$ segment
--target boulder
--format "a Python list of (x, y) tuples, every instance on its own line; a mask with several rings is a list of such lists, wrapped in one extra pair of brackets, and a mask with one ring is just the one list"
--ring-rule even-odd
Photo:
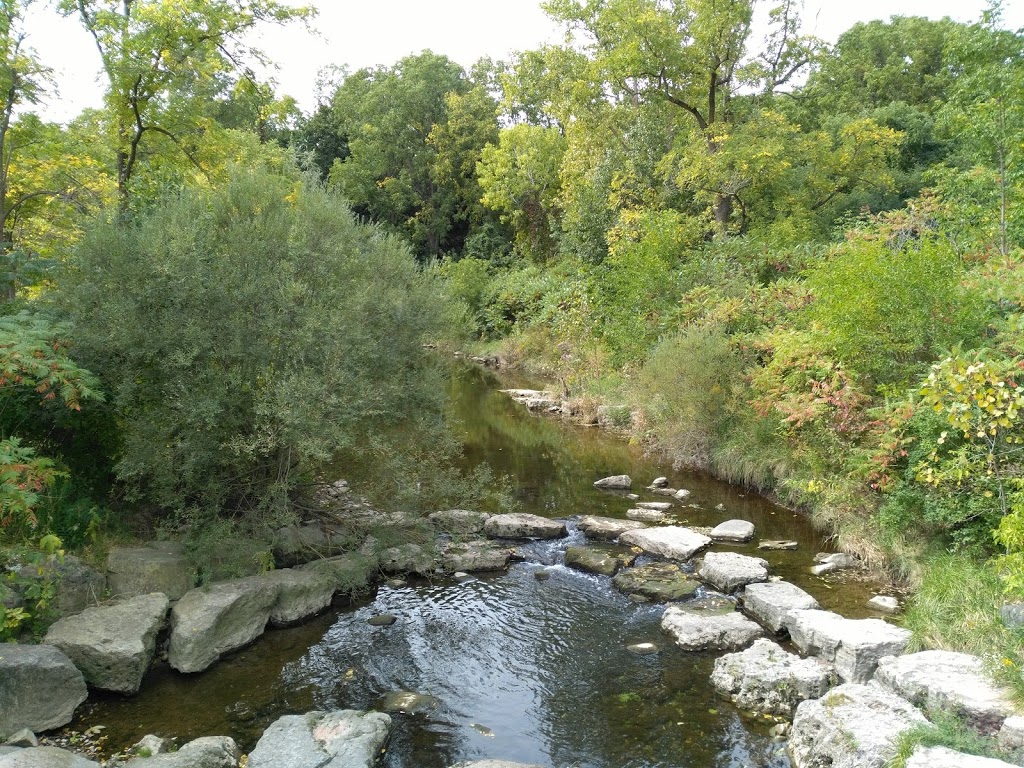
[(721, 592), (730, 593), (745, 585), (769, 580), (768, 563), (764, 559), (747, 556), (732, 552), (710, 552), (705, 555), (697, 576)]
[(903, 653), (912, 634), (907, 630), (893, 626), (880, 619), (848, 619), (828, 611), (810, 609), (790, 611), (785, 620), (785, 625), (794, 644), (804, 654), (820, 656), (835, 664), (838, 675), (844, 682), (865, 683), (872, 678), (880, 658)]
[(661, 625), (662, 629), (671, 635), (679, 647), (687, 651), (725, 650), (730, 651), (737, 650), (748, 645), (763, 633), (759, 625), (735, 611), (722, 614), (717, 614), (682, 606), (669, 605), (662, 616)]
[(584, 532), (588, 538), (604, 540), (615, 540), (623, 533), (630, 530), (634, 530), (646, 527), (645, 523), (632, 520), (621, 520), (612, 518), (596, 516), (584, 516), (579, 520), (578, 528)]
[(72, 615), (89, 606), (97, 605), (107, 587), (107, 577), (73, 555), (65, 555), (62, 560), (52, 558), (40, 565), (35, 564), (25, 565), (18, 569), (18, 581), (25, 583), (36, 581), (48, 581), (54, 590), (54, 596), (50, 603), (53, 610), (60, 616)]
[(485, 522), (484, 531), (490, 538), (534, 539), (552, 539), (564, 537), (568, 532), (564, 523), (535, 515), (524, 513), (493, 515)]
[(100, 764), (80, 755), (53, 746), (42, 746), (33, 748), (15, 749), (6, 754), (0, 753), (0, 768), (100, 768)]
[(511, 557), (511, 549), (497, 546), (491, 542), (482, 540), (448, 544), (442, 551), (441, 562), (442, 569), (449, 573), (460, 572), (481, 572), (502, 571), (507, 568)]
[(664, 519), (665, 513), (657, 510), (642, 508), (633, 508), (626, 511), (626, 515), (630, 520), (648, 522), (658, 522)]
[(860, 567), (860, 562), (854, 557), (845, 553), (836, 553), (832, 554), (819, 554), (815, 559), (818, 564), (810, 568), (813, 575), (822, 575), (836, 570), (853, 569)]
[(718, 691), (727, 696), (742, 710), (790, 718), (800, 701), (822, 697), (837, 681), (832, 664), (820, 659), (800, 657), (784, 650), (773, 641), (763, 638), (755, 641), (751, 647), (741, 652), (728, 654), (716, 659), (711, 681)]
[(658, 602), (665, 602), (685, 599), (693, 596), (699, 586), (698, 582), (692, 579), (674, 563), (659, 562), (647, 564), (620, 572), (613, 579), (613, 586), (627, 594), (636, 594)]
[(820, 605), (811, 595), (788, 581), (747, 584), (740, 597), (745, 611), (757, 620), (770, 631), (777, 634), (783, 630), (786, 617), (792, 609), (817, 609)]
[(269, 726), (249, 755), (247, 768), (371, 768), (387, 739), (391, 728), (391, 719), (386, 713), (340, 710), (331, 712), (311, 712), (304, 715), (291, 715), (282, 717)]
[(435, 512), (429, 515), (429, 521), (437, 531), (457, 535), (468, 535), (479, 534), (483, 532), (485, 522), (491, 516), (486, 513), (468, 510), (454, 509)]
[(926, 710), (948, 710), (962, 717), (983, 734), (996, 734), (1006, 719), (1016, 713), (1008, 692), (995, 686), (986, 675), (981, 658), (962, 653), (937, 650), (929, 650), (901, 656), (889, 656), (879, 660), (874, 679), (876, 683)]
[(388, 574), (413, 574), (427, 576), (437, 570), (438, 564), (432, 551), (416, 543), (409, 543), (388, 548), (379, 553), (379, 564), (382, 571)]
[(62, 726), (71, 721), (75, 710), (87, 697), (86, 683), (82, 674), (62, 651), (50, 645), (0, 644), (0, 739), (4, 739), (24, 728), (37, 733)]
[(673, 493), (673, 497), (679, 500), (687, 499), (691, 494), (690, 490), (684, 489), (678, 489)]
[(365, 587), (377, 570), (375, 560), (370, 557), (356, 553), (352, 553), (313, 561), (297, 568), (299, 570), (307, 570), (319, 572), (332, 580), (335, 592), (351, 593)]
[(724, 522), (713, 528), (710, 534), (711, 538), (716, 541), (743, 543), (751, 541), (754, 537), (755, 533), (755, 527), (753, 523), (745, 520), (734, 519)]
[(94, 688), (126, 694), (137, 693), (154, 657), (157, 634), (163, 625), (170, 606), (167, 596), (162, 594), (139, 595), (116, 604), (84, 609), (81, 613), (61, 619), (50, 627), (44, 642), (58, 648), (68, 656), (84, 676), (86, 682)]
[(686, 561), (710, 545), (711, 539), (688, 528), (675, 526), (643, 529), (629, 531), (620, 535), (620, 543), (639, 547), (646, 552), (675, 560)]
[(967, 754), (954, 751), (945, 747), (932, 747), (918, 746), (907, 760), (904, 768), (1015, 768), (1013, 764), (997, 759)]
[(790, 733), (789, 751), (795, 768), (884, 768), (895, 755), (895, 742), (902, 733), (915, 727), (928, 724), (923, 715), (907, 701), (877, 687), (858, 684), (844, 684), (832, 690), (820, 699), (805, 701), (798, 705)]
[(269, 622), (275, 626), (288, 626), (320, 613), (329, 607), (336, 589), (335, 580), (326, 572), (310, 569), (305, 570), (285, 568), (264, 573), (261, 578), (278, 587), (277, 598), (270, 611)]
[(617, 551), (607, 548), (580, 547), (568, 547), (565, 554), (565, 566), (597, 575), (608, 576), (613, 576), (622, 568), (631, 565), (637, 557), (626, 548)]
[(616, 475), (602, 478), (593, 483), (595, 488), (610, 490), (627, 490), (631, 488), (632, 481), (629, 475)]
[(247, 645), (262, 634), (277, 600), (280, 588), (278, 583), (260, 576), (254, 576), (217, 583), (191, 590), (175, 605), (171, 613), (171, 631), (168, 653), (168, 663), (179, 672), (197, 672), (208, 668), (222, 655)]
[(184, 556), (180, 552), (148, 546), (139, 548), (116, 547), (111, 549), (107, 562), (108, 574), (107, 579), (110, 592), (114, 597), (127, 597), (155, 593), (165, 594), (172, 601), (179, 599), (194, 586), (193, 574)]
[(237, 768), (241, 756), (238, 748), (232, 738), (220, 736), (198, 738), (185, 744), (178, 751), (162, 753), (148, 757), (136, 757), (124, 764), (126, 768)]
[(651, 486), (653, 488), (664, 488), (668, 486), (669, 482), (667, 477), (663, 476), (656, 478), (652, 481)]

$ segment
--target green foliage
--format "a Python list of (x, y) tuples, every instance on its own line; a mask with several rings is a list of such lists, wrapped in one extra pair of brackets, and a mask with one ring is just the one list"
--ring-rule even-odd
[(451, 297), (465, 305), (473, 321), (475, 329), (482, 333), (484, 323), (483, 312), (491, 278), (491, 265), (489, 261), (476, 258), (464, 258), (457, 261), (444, 261), (439, 268), (440, 275), (447, 282)]
[(10, 562), (0, 562), (7, 569), (6, 582), (20, 597), (23, 605), (12, 608), (0, 606), (0, 642), (17, 642), (26, 631), (38, 639), (53, 620), (53, 602), (56, 596), (60, 573), (58, 566), (64, 559), (63, 542), (54, 534), (46, 534), (33, 547), (14, 550), (1, 550), (0, 555)]
[(283, 514), (298, 480), (345, 447), (356, 446), (416, 411), (437, 411), (440, 394), (422, 368), (422, 344), (448, 327), (442, 285), (419, 272), (407, 248), (396, 239), (357, 222), (339, 198), (319, 187), (264, 170), (236, 172), (221, 190), (190, 189), (165, 199), (152, 213), (131, 225), (99, 223), (82, 243), (60, 299), (76, 329), (80, 357), (104, 379), (122, 427), (116, 472), (132, 498), (143, 498), (169, 510), (197, 508), (212, 513), (254, 510)]
[(887, 765), (887, 768), (905, 768), (906, 763), (917, 747), (945, 747), (959, 753), (999, 759), (1009, 757), (996, 747), (993, 739), (984, 737), (965, 720), (950, 712), (939, 710), (927, 712), (930, 721), (928, 724), (915, 726), (899, 735), (896, 742), (896, 754)]

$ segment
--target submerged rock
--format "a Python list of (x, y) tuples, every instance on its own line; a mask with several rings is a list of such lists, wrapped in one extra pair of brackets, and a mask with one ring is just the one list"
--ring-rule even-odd
[(633, 520), (623, 520), (606, 517), (588, 515), (581, 518), (577, 527), (584, 532), (588, 538), (603, 540), (615, 540), (624, 532), (646, 527), (645, 523)]
[(687, 560), (710, 545), (711, 539), (688, 528), (673, 526), (644, 529), (629, 531), (620, 535), (620, 541), (625, 544), (639, 547), (646, 552), (670, 559), (683, 561)]
[(790, 611), (797, 609), (817, 609), (820, 605), (810, 594), (789, 582), (780, 581), (776, 582), (754, 583), (746, 586), (740, 596), (745, 610), (769, 630), (774, 633), (780, 633), (785, 627), (785, 620)]
[(758, 544), (758, 549), (762, 550), (775, 551), (795, 550), (798, 549), (798, 542), (791, 540), (761, 540)]
[(831, 612), (819, 610), (792, 610), (786, 618), (785, 624), (795, 645), (802, 653), (819, 656), (834, 663), (841, 679), (846, 682), (865, 683), (871, 679), (880, 659), (886, 656), (903, 654), (912, 634), (907, 630), (893, 626), (879, 619), (848, 619)]
[(398, 712), (410, 714), (418, 714), (435, 709), (440, 703), (438, 699), (431, 695), (408, 691), (394, 691), (384, 695), (378, 702), (378, 708), (385, 712)]
[(677, 646), (687, 651), (726, 650), (737, 650), (744, 647), (763, 634), (759, 625), (735, 611), (718, 615), (671, 604), (666, 608), (661, 621), (661, 627), (674, 638)]
[(524, 513), (493, 515), (485, 522), (484, 531), (490, 538), (534, 539), (552, 539), (564, 537), (568, 532), (564, 523), (535, 515)]
[(654, 643), (645, 642), (632, 644), (626, 646), (627, 650), (637, 655), (643, 656), (656, 654), (660, 652), (660, 648)]
[(44, 643), (60, 648), (82, 673), (87, 683), (94, 688), (126, 694), (136, 694), (154, 657), (157, 634), (163, 624), (170, 606), (167, 596), (162, 594), (136, 596), (118, 604), (89, 608), (76, 615), (61, 619), (49, 628)]
[(700, 578), (720, 591), (730, 593), (745, 585), (768, 580), (768, 564), (765, 560), (732, 552), (709, 552), (704, 558), (698, 574)]
[(798, 705), (790, 733), (789, 750), (795, 768), (884, 768), (895, 755), (895, 743), (900, 734), (914, 727), (927, 724), (925, 717), (909, 702), (877, 687), (850, 683), (835, 688), (820, 699), (805, 701)]
[(597, 575), (608, 576), (613, 576), (622, 568), (632, 564), (637, 556), (624, 548), (618, 552), (591, 547), (568, 547), (565, 554), (565, 565), (572, 568)]
[(748, 521), (735, 519), (724, 522), (713, 528), (710, 533), (711, 538), (716, 541), (720, 541), (742, 543), (748, 542), (754, 538), (755, 532), (755, 527), (753, 523)]
[(610, 490), (627, 490), (631, 488), (632, 481), (629, 475), (617, 475), (607, 477), (600, 479), (593, 484), (595, 488)]
[(26, 728), (36, 733), (62, 726), (70, 722), (76, 709), (87, 697), (86, 683), (82, 674), (62, 651), (50, 645), (0, 644), (0, 740)]
[(613, 585), (623, 593), (640, 595), (658, 602), (665, 602), (685, 599), (692, 596), (699, 587), (699, 583), (691, 578), (674, 563), (652, 563), (619, 572), (613, 579)]
[(367, 625), (383, 627), (386, 626), (390, 626), (396, 623), (397, 619), (394, 615), (388, 614), (379, 614), (367, 619)]
[(311, 712), (304, 715), (283, 716), (268, 727), (249, 756), (247, 768), (371, 768), (390, 733), (391, 719), (386, 713), (340, 710), (332, 712)]

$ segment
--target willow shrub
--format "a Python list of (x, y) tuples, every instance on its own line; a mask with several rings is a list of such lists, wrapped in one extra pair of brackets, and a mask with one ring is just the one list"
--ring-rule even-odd
[(383, 435), (392, 435), (396, 451), (409, 436), (394, 428), (410, 414), (440, 413), (442, 390), (424, 358), (423, 344), (447, 326), (447, 304), (438, 282), (420, 272), (408, 248), (397, 239), (357, 221), (343, 200), (318, 186), (267, 171), (236, 171), (223, 187), (212, 190), (193, 188), (165, 198), (149, 214), (129, 223), (101, 223), (85, 236), (62, 297), (74, 326), (79, 359), (102, 378), (121, 423), (121, 445), (115, 468), (129, 494), (168, 510), (286, 511), (297, 487), (325, 461)]

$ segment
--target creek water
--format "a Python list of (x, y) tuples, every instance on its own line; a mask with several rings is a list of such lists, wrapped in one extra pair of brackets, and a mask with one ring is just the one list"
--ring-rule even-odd
[[(758, 553), (752, 544), (730, 548), (767, 557), (774, 573), (805, 587), (826, 607), (851, 616), (866, 616), (870, 585), (859, 582), (836, 584), (809, 575), (813, 555), (827, 547), (803, 518), (755, 494), (698, 474), (676, 471), (606, 433), (532, 415), (497, 391), (498, 379), (477, 367), (455, 366), (450, 379), (450, 408), (463, 440), (467, 464), (485, 461), (509, 479), (523, 511), (568, 520), (571, 535), (564, 541), (531, 543), (520, 549), (525, 559), (504, 572), (460, 582), (444, 579), (381, 587), (360, 601), (337, 607), (300, 627), (268, 632), (254, 644), (198, 675), (182, 675), (158, 663), (135, 698), (93, 697), (71, 728), (104, 725), (110, 748), (128, 746), (149, 732), (185, 741), (204, 735), (231, 735), (247, 751), (277, 717), (318, 709), (373, 708), (389, 691), (410, 690), (435, 696), (438, 706), (424, 714), (396, 714), (392, 739), (382, 760), (383, 768), (446, 768), (459, 760), (497, 758), (561, 768), (782, 768), (789, 765), (782, 744), (769, 738), (770, 721), (747, 716), (717, 696), (708, 682), (715, 656), (679, 652), (658, 629), (663, 605), (635, 603), (612, 588), (609, 580), (568, 569), (560, 564), (566, 546), (584, 542), (573, 521), (582, 513), (624, 517), (632, 502), (622, 494), (595, 490), (592, 481), (609, 474), (630, 474), (638, 487), (661, 475), (692, 494), (675, 510), (678, 522), (704, 526), (739, 517), (756, 523), (759, 538), (796, 540), (797, 551)], [(370, 627), (366, 619), (383, 612), (399, 617), (392, 627)], [(640, 642), (656, 643), (660, 653), (638, 656), (625, 646)], [(542, 568), (550, 574), (546, 581), (535, 578)]]

